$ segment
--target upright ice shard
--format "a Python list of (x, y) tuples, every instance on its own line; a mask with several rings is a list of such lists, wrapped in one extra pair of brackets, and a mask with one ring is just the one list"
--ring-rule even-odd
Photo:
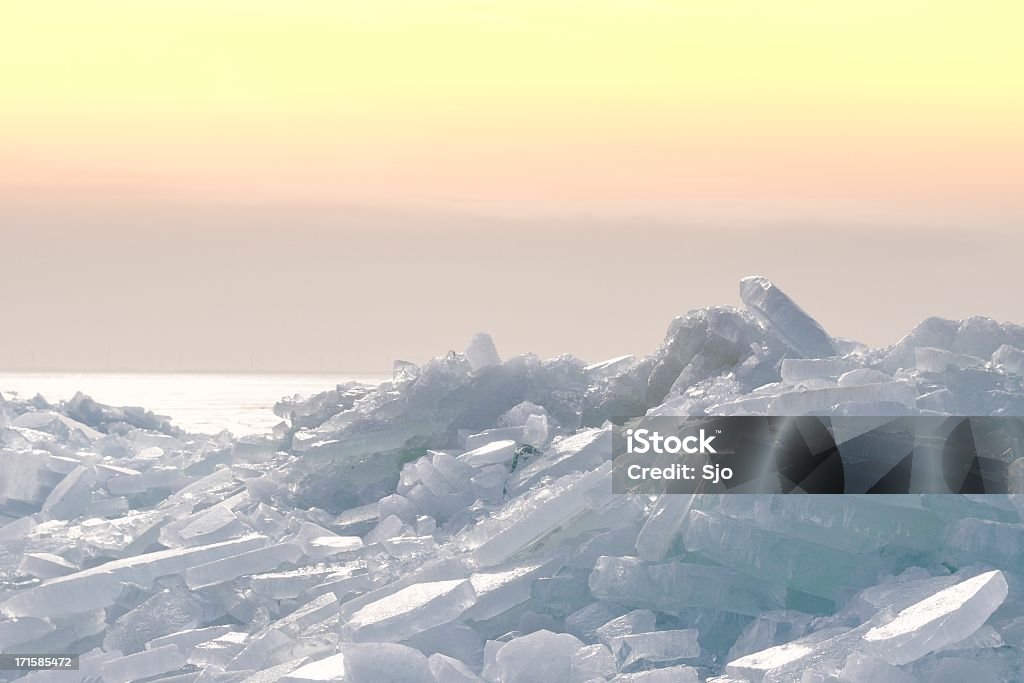
[(740, 295), (745, 305), (758, 316), (789, 345), (799, 354), (807, 358), (823, 358), (838, 355), (831, 338), (818, 322), (811, 317), (786, 294), (764, 276), (751, 276), (742, 279), (740, 285)]
[(1001, 571), (991, 571), (954, 585), (902, 611), (890, 622), (870, 630), (863, 635), (871, 653), (893, 664), (904, 664), (915, 661), (926, 654), (963, 640), (978, 630), (1007, 597), (1009, 587)]

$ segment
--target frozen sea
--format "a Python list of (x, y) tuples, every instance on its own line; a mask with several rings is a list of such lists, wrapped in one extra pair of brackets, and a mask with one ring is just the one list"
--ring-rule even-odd
[(77, 391), (81, 391), (102, 403), (118, 406), (140, 406), (171, 419), (177, 425), (190, 432), (215, 433), (227, 428), (236, 436), (270, 431), (281, 420), (271, 412), (274, 404), (283, 397), (298, 394), (308, 396), (332, 388), (339, 383), (354, 380), (378, 385), (388, 377), (369, 375), (167, 374), (146, 374), (0, 373), (0, 392), (9, 398), (13, 393), (24, 400), (40, 394), (52, 403), (72, 398)]

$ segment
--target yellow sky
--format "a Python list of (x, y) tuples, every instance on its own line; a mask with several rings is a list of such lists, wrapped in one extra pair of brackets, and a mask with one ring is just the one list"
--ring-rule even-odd
[(1024, 4), (1016, 0), (961, 1), (653, 0), (10, 0), (0, 5), (0, 195), (56, 197), (95, 194), (251, 200), (348, 200), (403, 203), (434, 199), (525, 202), (682, 200), (711, 198), (955, 200), (1016, 204), (1024, 181)]

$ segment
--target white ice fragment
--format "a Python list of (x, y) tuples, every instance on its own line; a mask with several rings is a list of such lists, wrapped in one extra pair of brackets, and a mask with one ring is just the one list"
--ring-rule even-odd
[(280, 543), (263, 548), (260, 548), (189, 568), (185, 572), (185, 579), (190, 588), (195, 589), (214, 585), (241, 577), (269, 571), (275, 569), (285, 562), (295, 562), (302, 554), (301, 549), (295, 543)]
[(503, 465), (511, 462), (515, 454), (516, 442), (512, 440), (502, 440), (489, 443), (476, 449), (465, 452), (458, 456), (459, 461), (474, 467), (481, 467), (498, 464)]
[(610, 646), (612, 640), (629, 634), (650, 632), (655, 631), (656, 617), (653, 611), (645, 609), (638, 609), (610, 620), (596, 630), (596, 636), (603, 643)]
[(495, 661), (502, 683), (535, 683), (541, 681), (574, 681), (573, 665), (576, 654), (585, 645), (570, 634), (558, 634), (545, 630), (541, 630), (512, 640), (504, 645), (495, 656)]
[(837, 382), (840, 387), (855, 386), (870, 384), (877, 384), (893, 381), (893, 377), (881, 371), (870, 368), (858, 368), (842, 374), (838, 379)]
[(777, 646), (742, 657), (727, 664), (726, 671), (728, 675), (757, 683), (762, 680), (767, 672), (799, 660), (814, 651), (814, 644), (801, 642), (798, 641)]
[(668, 664), (677, 664), (679, 660), (697, 657), (700, 653), (700, 647), (697, 640), (698, 633), (697, 629), (682, 629), (636, 633), (609, 638), (608, 646), (615, 657), (620, 670), (627, 672), (638, 668), (647, 669)]
[(463, 579), (413, 584), (367, 605), (355, 612), (343, 627), (342, 633), (345, 638), (358, 642), (376, 641), (387, 642), (401, 641), (423, 631), (449, 622), (459, 617), (476, 599), (471, 581)]
[(915, 683), (915, 678), (908, 673), (886, 662), (861, 652), (854, 652), (847, 659), (841, 673), (843, 679), (851, 681), (862, 681), (874, 683)]
[(22, 617), (20, 618), (12, 618), (0, 619), (0, 651), (7, 652), (10, 646), (37, 639), (55, 631), (56, 627), (48, 621), (37, 617)]
[(624, 355), (593, 363), (584, 367), (584, 371), (592, 377), (599, 379), (615, 376), (627, 370), (636, 361), (633, 355)]
[(45, 614), (50, 617), (87, 611), (112, 605), (127, 582), (149, 587), (158, 577), (183, 573), (190, 567), (246, 552), (265, 545), (266, 537), (255, 535), (239, 539), (195, 548), (173, 549), (144, 554), (110, 562), (65, 576), (56, 578), (15, 594), (0, 605), (0, 611), (13, 616), (26, 616)]
[(92, 488), (95, 482), (95, 476), (91, 468), (80, 466), (65, 476), (51, 492), (43, 503), (42, 510), (43, 514), (50, 519), (75, 519), (84, 513), (92, 501)]
[(795, 350), (805, 357), (816, 358), (835, 356), (836, 352), (831, 339), (819, 323), (812, 318), (787, 295), (764, 276), (752, 276), (741, 279), (740, 294), (745, 305), (754, 313), (762, 319), (784, 340)]
[(797, 383), (815, 379), (830, 380), (836, 380), (841, 375), (860, 367), (860, 363), (854, 359), (850, 359), (839, 357), (829, 358), (787, 358), (782, 361), (780, 370), (782, 380), (789, 383)]
[(881, 383), (791, 391), (781, 394), (770, 401), (768, 405), (768, 413), (773, 415), (790, 416), (797, 416), (830, 412), (835, 406), (845, 403), (896, 403), (912, 408), (917, 404), (917, 391), (913, 385), (901, 380)]
[(542, 563), (531, 563), (495, 571), (473, 573), (470, 578), (476, 597), (476, 603), (468, 608), (464, 614), (465, 619), (481, 621), (497, 616), (530, 599), (532, 582), (546, 565)]
[(927, 373), (943, 373), (951, 369), (977, 368), (984, 365), (985, 361), (978, 357), (955, 353), (944, 349), (925, 347), (920, 347), (915, 350), (916, 370)]
[(127, 683), (174, 671), (182, 667), (187, 663), (185, 655), (174, 645), (166, 645), (161, 647), (113, 659), (103, 664), (101, 668), (104, 683)]
[(571, 472), (591, 470), (612, 457), (611, 429), (587, 429), (568, 437), (555, 439), (543, 456), (535, 459), (524, 467), (517, 469), (509, 479), (507, 487), (510, 495), (517, 495), (532, 487), (541, 479), (547, 477), (559, 477)]
[(426, 656), (414, 649), (403, 645), (386, 643), (341, 643), (339, 653), (300, 667), (279, 679), (279, 683), (438, 683), (432, 673)]
[(400, 519), (403, 523), (410, 524), (414, 523), (419, 512), (416, 507), (403, 496), (397, 494), (393, 494), (380, 499), (378, 503), (378, 515), (381, 520), (385, 519), (392, 515)]
[(234, 513), (224, 505), (214, 505), (210, 509), (191, 519), (190, 523), (178, 531), (178, 535), (185, 546), (202, 545), (223, 541), (243, 535), (251, 531), (247, 526), (240, 522)]
[(493, 340), (488, 334), (480, 332), (474, 335), (471, 340), (464, 353), (470, 365), (471, 369), (475, 372), (484, 368), (499, 365), (501, 364), (501, 360)]
[(311, 539), (308, 543), (308, 551), (311, 556), (318, 559), (356, 551), (361, 549), (364, 545), (362, 539), (357, 536), (338, 536), (324, 536)]
[(464, 662), (442, 654), (436, 653), (428, 656), (428, 664), (431, 671), (438, 683), (482, 683), (482, 681)]
[(80, 569), (74, 564), (57, 555), (50, 553), (27, 553), (23, 558), (19, 566), (19, 570), (22, 574), (33, 576), (44, 580), (75, 573)]
[(487, 429), (478, 433), (472, 434), (467, 436), (463, 445), (465, 451), (474, 450), (493, 442), (498, 441), (510, 440), (520, 443), (524, 443), (525, 431), (524, 426), (512, 426)]
[(593, 644), (579, 648), (572, 657), (572, 681), (579, 681), (605, 680), (614, 677), (617, 672), (615, 658), (606, 646), (602, 644)]
[(636, 540), (635, 546), (639, 557), (644, 560), (657, 561), (664, 559), (682, 528), (695, 498), (695, 494), (662, 494), (655, 503)]
[(535, 489), (513, 500), (497, 514), (473, 530), (472, 537), (476, 545), (472, 558), (479, 567), (494, 566), (507, 560), (525, 548), (581, 514), (591, 505), (588, 499), (593, 490), (610, 488), (611, 463), (606, 460), (599, 468), (581, 475), (570, 474), (560, 478), (546, 487)]
[(675, 666), (632, 673), (621, 674), (612, 679), (612, 683), (700, 683), (700, 678), (697, 669), (684, 665)]
[(991, 359), (993, 363), (1002, 367), (1006, 372), (1017, 375), (1024, 375), (1024, 350), (1008, 345), (1003, 345), (992, 355)]
[(146, 644), (145, 650), (156, 649), (168, 645), (176, 646), (181, 651), (186, 653), (196, 646), (200, 644), (223, 636), (231, 631), (231, 626), (219, 625), (193, 629), (188, 629), (154, 639)]
[(168, 467), (158, 466), (141, 473), (110, 477), (106, 482), (107, 490), (114, 495), (128, 495), (141, 493), (155, 489), (162, 489), (175, 490), (185, 485), (189, 481), (177, 467)]
[(864, 636), (864, 641), (869, 645), (871, 653), (893, 664), (904, 664), (912, 662), (931, 652), (962, 640), (974, 633), (1005, 600), (1008, 593), (1008, 584), (999, 570), (982, 574), (947, 588), (903, 610), (890, 622), (871, 629)]

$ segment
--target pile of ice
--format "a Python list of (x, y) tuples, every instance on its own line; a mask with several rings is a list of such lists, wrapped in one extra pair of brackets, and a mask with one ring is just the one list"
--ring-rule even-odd
[(832, 336), (765, 278), (746, 278), (740, 286), (744, 307), (697, 310), (674, 320), (662, 346), (644, 359), (624, 357), (589, 365), (569, 355), (545, 361), (529, 354), (502, 361), (488, 336), (477, 335), (466, 349), (418, 366), (399, 362), (393, 380), (375, 388), (349, 383), (311, 398), (282, 401), (276, 409), (284, 421), (271, 435), (241, 438), (184, 434), (142, 410), (107, 408), (81, 396), (63, 405), (0, 399), (0, 651), (7, 653), (82, 653), (80, 671), (28, 673), (21, 681), (160, 681), (165, 683), (448, 682), (872, 682), (1024, 680), (1023, 506), (1011, 496), (640, 496), (611, 494), (607, 420), (649, 414), (1024, 414), (1024, 328), (983, 319), (925, 321), (894, 346), (878, 350)]

